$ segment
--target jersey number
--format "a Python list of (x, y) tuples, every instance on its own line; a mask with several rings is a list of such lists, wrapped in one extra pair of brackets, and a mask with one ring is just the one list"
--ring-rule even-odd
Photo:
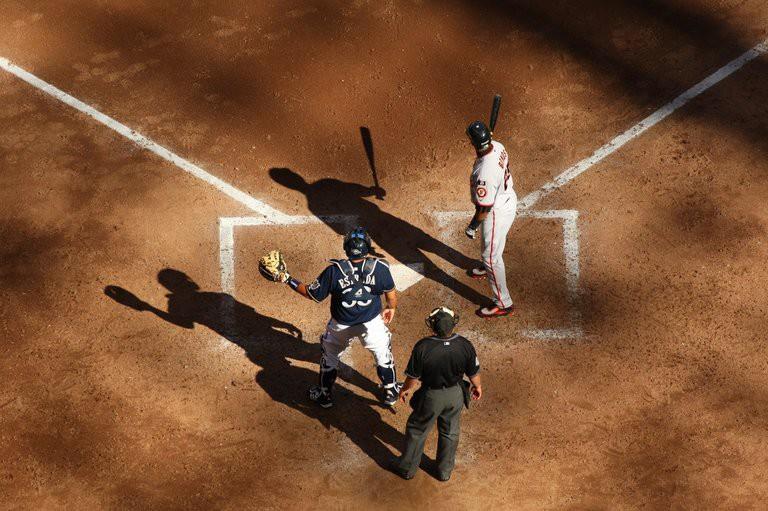
[[(342, 300), (342, 305), (346, 308), (351, 308), (356, 306), (365, 307), (372, 303), (372, 299), (364, 301), (358, 300), (353, 300), (349, 302)], [(363, 286), (365, 290), (369, 293), (371, 292), (371, 288), (368, 286)], [(352, 291), (352, 288), (348, 288), (341, 293), (345, 294)], [(360, 288), (354, 296), (360, 296), (363, 294)]]
[(370, 299), (366, 301), (360, 301), (354, 300), (350, 302), (342, 301), (342, 305), (346, 308), (351, 308), (356, 306), (365, 307), (371, 304), (372, 303), (372, 299)]

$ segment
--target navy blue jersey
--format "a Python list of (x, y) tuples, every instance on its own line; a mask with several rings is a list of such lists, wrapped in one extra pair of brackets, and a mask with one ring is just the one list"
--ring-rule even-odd
[(387, 262), (381, 259), (370, 257), (354, 263), (347, 259), (331, 259), (331, 264), (308, 286), (307, 290), (311, 298), (318, 302), (323, 301), (326, 297), (331, 296), (331, 316), (339, 323), (345, 325), (355, 325), (367, 322), (379, 315), (381, 311), (381, 295), (396, 288)]

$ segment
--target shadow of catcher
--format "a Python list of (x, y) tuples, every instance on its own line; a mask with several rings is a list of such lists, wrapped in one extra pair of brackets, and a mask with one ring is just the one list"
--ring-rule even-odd
[[(308, 400), (307, 389), (316, 381), (317, 375), (312, 371), (293, 365), (290, 359), (317, 364), (320, 354), (319, 345), (305, 342), (301, 331), (289, 323), (260, 314), (253, 308), (224, 293), (201, 291), (198, 285), (183, 272), (173, 269), (163, 269), (158, 274), (158, 282), (169, 290), (167, 312), (143, 301), (132, 293), (118, 286), (110, 285), (104, 289), (105, 295), (120, 304), (140, 312), (149, 312), (161, 319), (182, 328), (193, 329), (196, 324), (203, 325), (244, 350), (250, 361), (261, 368), (254, 379), (274, 401), (284, 404), (319, 422), (327, 428), (335, 428), (342, 432), (379, 466), (388, 467), (393, 455), (388, 446), (404, 446), (404, 435), (382, 420), (378, 400), (363, 398), (349, 394), (330, 410), (323, 410)], [(375, 396), (378, 389), (376, 384), (350, 367), (344, 379)], [(230, 311), (231, 317), (226, 320), (222, 311)]]

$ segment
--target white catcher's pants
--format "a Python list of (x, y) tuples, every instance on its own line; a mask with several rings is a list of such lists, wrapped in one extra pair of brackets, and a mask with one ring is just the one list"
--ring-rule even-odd
[[(332, 371), (338, 368), (339, 358), (349, 347), (354, 339), (358, 338), (363, 346), (372, 353), (379, 369), (379, 375), (386, 387), (395, 383), (394, 360), (391, 350), (391, 333), (379, 314), (374, 319), (362, 324), (350, 326), (340, 324), (333, 318), (328, 322), (326, 330), (321, 339), (323, 353), (321, 363), (321, 371)], [(384, 369), (392, 373), (382, 377), (381, 370)]]
[(510, 307), (513, 302), (508, 290), (503, 254), (508, 233), (516, 217), (516, 198), (509, 201), (513, 204), (508, 204), (503, 208), (491, 210), (482, 225), (481, 243), (482, 247), (482, 259), (485, 268), (495, 304), (503, 308)]

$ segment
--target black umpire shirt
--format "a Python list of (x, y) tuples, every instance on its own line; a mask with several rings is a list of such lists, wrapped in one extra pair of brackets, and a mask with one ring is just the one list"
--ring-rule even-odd
[(454, 334), (448, 338), (428, 337), (421, 339), (414, 347), (409, 362), (405, 371), (406, 376), (416, 379), (420, 379), (423, 385), (432, 389), (438, 389), (454, 386), (462, 379), (465, 374), (469, 377), (476, 375), (480, 369), (479, 361), (474, 347), (469, 340), (457, 334)]

